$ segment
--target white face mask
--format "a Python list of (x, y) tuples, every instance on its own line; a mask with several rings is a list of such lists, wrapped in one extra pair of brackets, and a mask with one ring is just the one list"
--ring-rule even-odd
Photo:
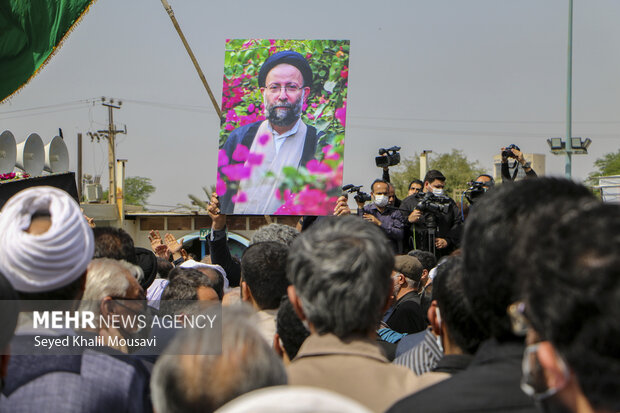
[(432, 187), (432, 192), (434, 195), (441, 196), (445, 193), (444, 192), (443, 188), (436, 188)]
[(387, 196), (385, 195), (375, 195), (374, 198), (374, 202), (377, 207), (385, 207), (388, 203), (389, 200)]

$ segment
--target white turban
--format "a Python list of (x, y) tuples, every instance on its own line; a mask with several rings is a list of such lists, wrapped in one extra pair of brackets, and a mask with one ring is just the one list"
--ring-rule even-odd
[(285, 413), (340, 413), (344, 412), (351, 413), (371, 413), (369, 409), (358, 402), (338, 393), (319, 388), (288, 385), (290, 386), (277, 386), (260, 389), (245, 394), (229, 402), (216, 411), (216, 413), (270, 413), (275, 411)]
[(221, 274), (223, 278), (224, 282), (224, 291), (228, 290), (229, 286), (229, 281), (228, 281), (226, 272), (222, 266), (213, 264), (208, 264), (196, 261), (191, 259), (186, 261), (179, 265), (180, 267), (185, 268), (194, 268), (192, 269), (209, 268), (215, 270)]
[[(50, 291), (66, 286), (80, 277), (85, 271), (94, 254), (94, 238), (92, 230), (84, 218), (79, 206), (72, 197), (60, 189), (44, 186), (39, 186), (26, 189), (16, 194), (6, 202), (0, 214), (0, 269), (16, 290), (28, 293), (33, 293)], [(32, 215), (38, 212), (50, 213), (51, 219), (51, 226), (45, 233), (37, 235), (30, 234), (26, 232), (31, 223)]]

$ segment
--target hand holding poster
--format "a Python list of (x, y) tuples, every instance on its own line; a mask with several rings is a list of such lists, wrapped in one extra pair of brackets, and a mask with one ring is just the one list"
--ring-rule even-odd
[(341, 192), (348, 79), (349, 42), (330, 40), (250, 40), (227, 40), (222, 108), (224, 117), (220, 134), (218, 165), (217, 191), (223, 214), (330, 215)]

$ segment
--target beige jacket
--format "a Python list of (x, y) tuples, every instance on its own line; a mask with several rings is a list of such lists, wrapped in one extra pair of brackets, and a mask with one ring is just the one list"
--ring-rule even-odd
[(389, 363), (376, 343), (369, 339), (358, 339), (343, 341), (332, 334), (319, 335), (313, 334), (306, 339), (295, 358), (287, 369), (290, 385), (305, 385), (327, 389), (351, 398), (366, 406), (376, 412), (383, 412), (398, 400), (422, 388), (424, 383), (409, 369)]

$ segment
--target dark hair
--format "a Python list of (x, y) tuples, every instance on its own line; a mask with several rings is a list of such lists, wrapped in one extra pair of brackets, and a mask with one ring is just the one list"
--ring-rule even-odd
[(10, 342), (16, 327), (19, 311), (18, 295), (4, 275), (0, 273), (0, 354), (4, 354), (3, 351)]
[(415, 179), (411, 181), (407, 189), (409, 190), (410, 189), (412, 184), (419, 184), (422, 188), (424, 184), (421, 180), (417, 179)]
[(197, 289), (201, 287), (206, 287), (213, 288), (212, 283), (208, 276), (194, 268), (189, 268), (175, 267), (170, 273), (170, 280), (162, 294), (161, 300), (174, 300), (191, 301), (198, 299)]
[(314, 225), (298, 237), (292, 245), (287, 268), (287, 273), (300, 299), (305, 316), (314, 327), (318, 334), (331, 333), (342, 339), (358, 335), (365, 335), (376, 329), (392, 288), (391, 273), (394, 263), (393, 252), (384, 232), (376, 226), (356, 216), (327, 217)]
[(109, 258), (126, 261), (133, 264), (137, 264), (137, 260), (133, 241), (130, 235), (122, 229), (110, 227), (95, 227), (93, 230), (95, 242), (95, 250), (93, 258)]
[(217, 294), (221, 302), (224, 294), (224, 278), (222, 274), (218, 271), (212, 268), (197, 268), (200, 272), (204, 271), (203, 274), (205, 274), (210, 284), (208, 286), (214, 289)]
[(491, 187), (492, 186), (493, 186), (495, 182), (494, 177), (488, 174), (479, 174), (476, 179), (480, 178), (481, 177), (486, 177), (490, 179), (489, 183)]
[(472, 209), (466, 222), (462, 245), (465, 271), (464, 284), (467, 296), (479, 324), (486, 333), (500, 341), (522, 339), (514, 336), (506, 310), (508, 306), (518, 298), (520, 280), (517, 275), (515, 266), (508, 263), (513, 254), (516, 240), (530, 224), (528, 220), (543, 206), (553, 201), (566, 202), (576, 202), (594, 197), (586, 187), (565, 179), (551, 178), (505, 183), (491, 189), (476, 203), (476, 207)]
[(440, 171), (436, 170), (429, 170), (426, 174), (424, 178), (424, 183), (429, 182), (427, 183), (431, 183), (435, 181), (435, 180), (439, 180), (443, 182), (447, 179), (446, 178)]
[(374, 193), (374, 188), (375, 184), (379, 183), (383, 183), (387, 185), (389, 190), (390, 183), (382, 179), (375, 179), (372, 183), (370, 187), (372, 193), (373, 191)]
[(286, 295), (283, 296), (278, 309), (276, 320), (276, 331), (282, 342), (284, 349), (291, 360), (296, 356), (301, 346), (310, 333), (305, 327), (297, 315), (292, 304)]
[(468, 354), (475, 354), (480, 343), (487, 337), (479, 327), (473, 316), (473, 313), (467, 301), (465, 291), (463, 285), (463, 280), (462, 257), (450, 257), (443, 262), (437, 269), (437, 273), (433, 281), (432, 299), (437, 301), (440, 311), (442, 320), (445, 324), (450, 338), (462, 351)]
[(260, 309), (274, 309), (278, 308), (282, 296), (287, 294), (287, 289), (289, 282), (286, 276), (286, 265), (289, 247), (279, 242), (269, 241), (267, 242), (259, 242), (251, 245), (245, 250), (241, 260), (241, 273), (242, 281), (245, 281), (256, 303)]
[(545, 340), (549, 340), (574, 372), (585, 396), (596, 410), (620, 411), (620, 399), (617, 392), (620, 387), (620, 276), (620, 206), (596, 201), (578, 203), (574, 202), (553, 202), (538, 210), (532, 225), (525, 230), (515, 258), (521, 258), (519, 273), (525, 278), (524, 287), (526, 315), (534, 330)]
[(168, 279), (170, 271), (175, 267), (172, 264), (172, 263), (165, 259), (158, 256), (157, 261), (157, 272), (160, 277), (164, 279)]
[(422, 265), (423, 269), (430, 271), (433, 268), (437, 265), (437, 260), (436, 256), (432, 253), (428, 251), (418, 250), (411, 250), (407, 254), (418, 259)]

